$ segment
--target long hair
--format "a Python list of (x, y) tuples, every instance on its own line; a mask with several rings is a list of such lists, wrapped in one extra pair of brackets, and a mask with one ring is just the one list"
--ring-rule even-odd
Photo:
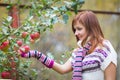
[[(102, 43), (104, 36), (99, 23), (97, 18), (95, 14), (91, 11), (83, 11), (79, 13), (78, 13), (74, 18), (72, 22), (72, 29), (75, 34), (75, 32), (74, 25), (78, 22), (82, 24), (86, 29), (88, 35), (87, 36), (84, 40), (83, 39), (82, 45), (84, 45), (88, 37), (90, 36), (90, 40), (88, 41), (90, 41), (92, 45), (89, 51), (90, 54), (98, 45), (104, 45)], [(76, 36), (77, 41), (79, 41), (78, 37)]]

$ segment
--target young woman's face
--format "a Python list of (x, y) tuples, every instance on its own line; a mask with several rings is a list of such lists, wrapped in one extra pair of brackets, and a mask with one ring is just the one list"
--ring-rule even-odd
[(76, 23), (74, 26), (75, 32), (75, 37), (76, 35), (78, 39), (82, 41), (87, 37), (87, 33), (86, 29), (81, 23), (77, 22)]

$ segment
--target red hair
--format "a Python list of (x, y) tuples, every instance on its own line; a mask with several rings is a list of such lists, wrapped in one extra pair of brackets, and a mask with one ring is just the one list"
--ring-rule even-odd
[[(82, 45), (84, 45), (88, 37), (90, 36), (90, 41), (92, 45), (90, 50), (88, 51), (91, 52), (99, 45), (97, 44), (102, 45), (102, 43), (104, 36), (99, 23), (97, 18), (95, 14), (91, 11), (83, 11), (79, 13), (74, 17), (74, 18), (72, 22), (72, 29), (75, 34), (75, 32), (74, 25), (78, 22), (82, 24), (84, 27), (85, 25), (86, 30), (88, 35), (87, 35), (86, 39), (83, 40)], [(76, 36), (77, 41), (79, 41), (78, 37)]]

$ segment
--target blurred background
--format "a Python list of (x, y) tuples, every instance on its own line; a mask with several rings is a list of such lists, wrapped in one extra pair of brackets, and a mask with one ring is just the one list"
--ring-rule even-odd
[[(62, 64), (69, 58), (71, 54), (70, 51), (77, 46), (76, 44), (76, 40), (71, 28), (71, 24), (72, 20), (75, 15), (74, 12), (69, 19), (68, 23), (67, 24), (63, 24), (59, 23), (55, 24), (53, 29), (51, 30), (49, 30), (41, 34), (41, 37), (39, 41), (33, 45), (30, 46), (34, 49), (36, 49), (55, 59), (56, 61), (57, 62)], [(85, 0), (85, 2), (81, 8), (81, 10), (89, 10), (98, 11), (102, 11), (103, 13), (96, 13), (97, 16), (104, 34), (106, 39), (110, 40), (110, 41), (114, 47), (118, 54), (118, 59), (117, 76), (117, 80), (120, 80), (120, 62), (119, 64), (120, 58), (120, 23), (120, 0)], [(71, 73), (65, 74), (66, 75), (61, 75), (50, 69), (45, 68), (41, 63), (34, 59), (30, 59), (33, 60), (32, 63), (31, 67), (36, 69), (37, 70), (39, 75), (38, 74), (37, 80), (71, 80)], [(5, 8), (6, 7), (0, 7), (0, 24), (1, 26), (2, 18), (8, 15), (8, 13)], [(22, 21), (22, 20), (27, 13), (27, 10), (24, 10), (24, 12), (20, 13), (20, 21)], [(104, 12), (104, 11), (117, 12), (119, 12), (119, 14), (114, 14), (114, 13), (109, 14), (105, 13)], [(54, 55), (55, 56), (50, 56), (52, 55)], [(23, 11), (22, 8), (21, 11)]]

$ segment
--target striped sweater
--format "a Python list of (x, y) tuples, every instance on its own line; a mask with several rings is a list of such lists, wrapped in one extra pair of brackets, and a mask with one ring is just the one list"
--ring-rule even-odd
[(99, 48), (101, 47), (97, 47), (91, 54), (85, 55), (87, 51), (88, 49), (89, 51), (90, 46), (89, 46), (86, 48), (81, 48), (77, 49), (74, 51), (73, 51), (72, 55), (72, 59), (73, 75), (72, 80), (104, 80), (104, 71), (110, 63), (111, 62), (113, 62), (117, 67), (117, 55), (110, 42), (108, 41), (104, 41), (105, 47)]

